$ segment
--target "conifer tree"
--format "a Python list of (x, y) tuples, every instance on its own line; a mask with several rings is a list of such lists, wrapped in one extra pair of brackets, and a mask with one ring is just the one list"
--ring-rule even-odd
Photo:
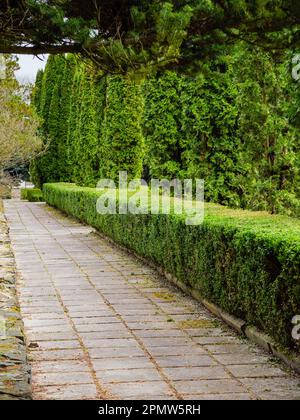
[(128, 77), (113, 76), (108, 79), (106, 98), (106, 104), (102, 135), (102, 153), (105, 157), (105, 164), (100, 170), (101, 177), (110, 178), (118, 181), (119, 171), (127, 171), (130, 179), (140, 178), (142, 174), (144, 154), (145, 153), (144, 140), (142, 129), (142, 125), (144, 108), (144, 101), (142, 93), (142, 80), (133, 80)]

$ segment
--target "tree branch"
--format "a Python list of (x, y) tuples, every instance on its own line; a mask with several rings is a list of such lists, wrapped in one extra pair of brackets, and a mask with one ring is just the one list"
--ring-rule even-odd
[(0, 42), (0, 52), (4, 54), (15, 54), (24, 55), (28, 54), (33, 55), (54, 54), (75, 53), (73, 54), (79, 53), (83, 53), (83, 49), (81, 45), (77, 44), (71, 45), (52, 45), (30, 46), (3, 45), (2, 46)]

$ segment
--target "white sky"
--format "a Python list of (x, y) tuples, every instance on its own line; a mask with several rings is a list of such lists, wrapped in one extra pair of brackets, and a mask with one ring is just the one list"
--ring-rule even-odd
[(17, 73), (16, 71), (16, 76), (19, 81), (23, 83), (29, 83), (27, 82), (34, 83), (35, 81), (36, 75), (38, 70), (44, 68), (46, 64), (47, 58), (47, 56), (39, 56), (40, 59), (34, 56), (30, 55), (19, 55), (18, 57), (19, 59), (19, 63), (20, 69)]

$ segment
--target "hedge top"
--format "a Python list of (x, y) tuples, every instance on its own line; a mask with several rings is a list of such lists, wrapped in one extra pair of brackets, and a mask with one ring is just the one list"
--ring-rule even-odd
[[(289, 242), (289, 248), (292, 244), (294, 250), (298, 249), (300, 252), (300, 221), (299, 219), (278, 215), (272, 215), (266, 212), (258, 212), (236, 209), (231, 209), (227, 207), (216, 204), (209, 203), (205, 203), (205, 211), (204, 224), (209, 224), (210, 226), (217, 225), (221, 226), (225, 229), (233, 230), (241, 230), (244, 235), (247, 231), (251, 236), (254, 235), (258, 238), (271, 240), (273, 245), (285, 242)], [(43, 189), (52, 188), (66, 192), (74, 192), (87, 195), (96, 199), (104, 193), (94, 188), (84, 187), (80, 187), (74, 184), (60, 183), (53, 184), (45, 184)], [(183, 217), (172, 213), (172, 217), (181, 218)]]

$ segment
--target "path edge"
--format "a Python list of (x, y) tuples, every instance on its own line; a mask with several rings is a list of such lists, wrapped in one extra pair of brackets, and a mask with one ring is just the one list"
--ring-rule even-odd
[[(2, 243), (6, 245), (9, 253), (8, 259), (13, 260), (13, 264), (9, 267), (9, 271), (8, 275), (4, 274), (1, 279), (2, 284), (9, 287), (9, 297), (6, 302), (0, 302), (8, 305), (4, 310), (0, 309), (5, 318), (10, 318), (9, 307), (14, 306), (18, 312), (14, 314), (13, 324), (11, 328), (9, 324), (7, 325), (9, 332), (8, 336), (0, 340), (0, 355), (6, 360), (7, 366), (14, 369), (10, 380), (0, 380), (0, 400), (32, 400), (31, 373), (31, 368), (28, 357), (27, 347), (23, 321), (22, 317), (17, 289), (18, 274), (15, 257), (11, 242), (9, 223), (5, 213), (5, 200), (0, 200), (0, 224), (5, 226), (4, 231), (1, 232), (2, 236)], [(1, 346), (6, 347), (6, 344), (12, 351), (12, 357), (9, 356), (9, 351), (5, 354), (1, 354)], [(13, 356), (14, 350), (18, 356)]]
[(237, 332), (237, 333), (246, 338), (252, 343), (259, 346), (271, 355), (279, 359), (288, 367), (300, 375), (300, 357), (297, 353), (289, 351), (287, 352), (270, 337), (253, 326), (247, 324), (247, 322), (228, 313), (218, 306), (204, 298), (199, 291), (188, 286), (180, 281), (173, 275), (168, 272), (160, 266), (156, 264), (152, 261), (140, 255), (134, 251), (118, 243), (100, 231), (92, 227), (94, 233), (128, 254), (133, 256), (150, 267), (157, 271), (158, 274), (162, 276), (185, 293), (193, 297), (197, 301), (201, 303), (207, 310)]

